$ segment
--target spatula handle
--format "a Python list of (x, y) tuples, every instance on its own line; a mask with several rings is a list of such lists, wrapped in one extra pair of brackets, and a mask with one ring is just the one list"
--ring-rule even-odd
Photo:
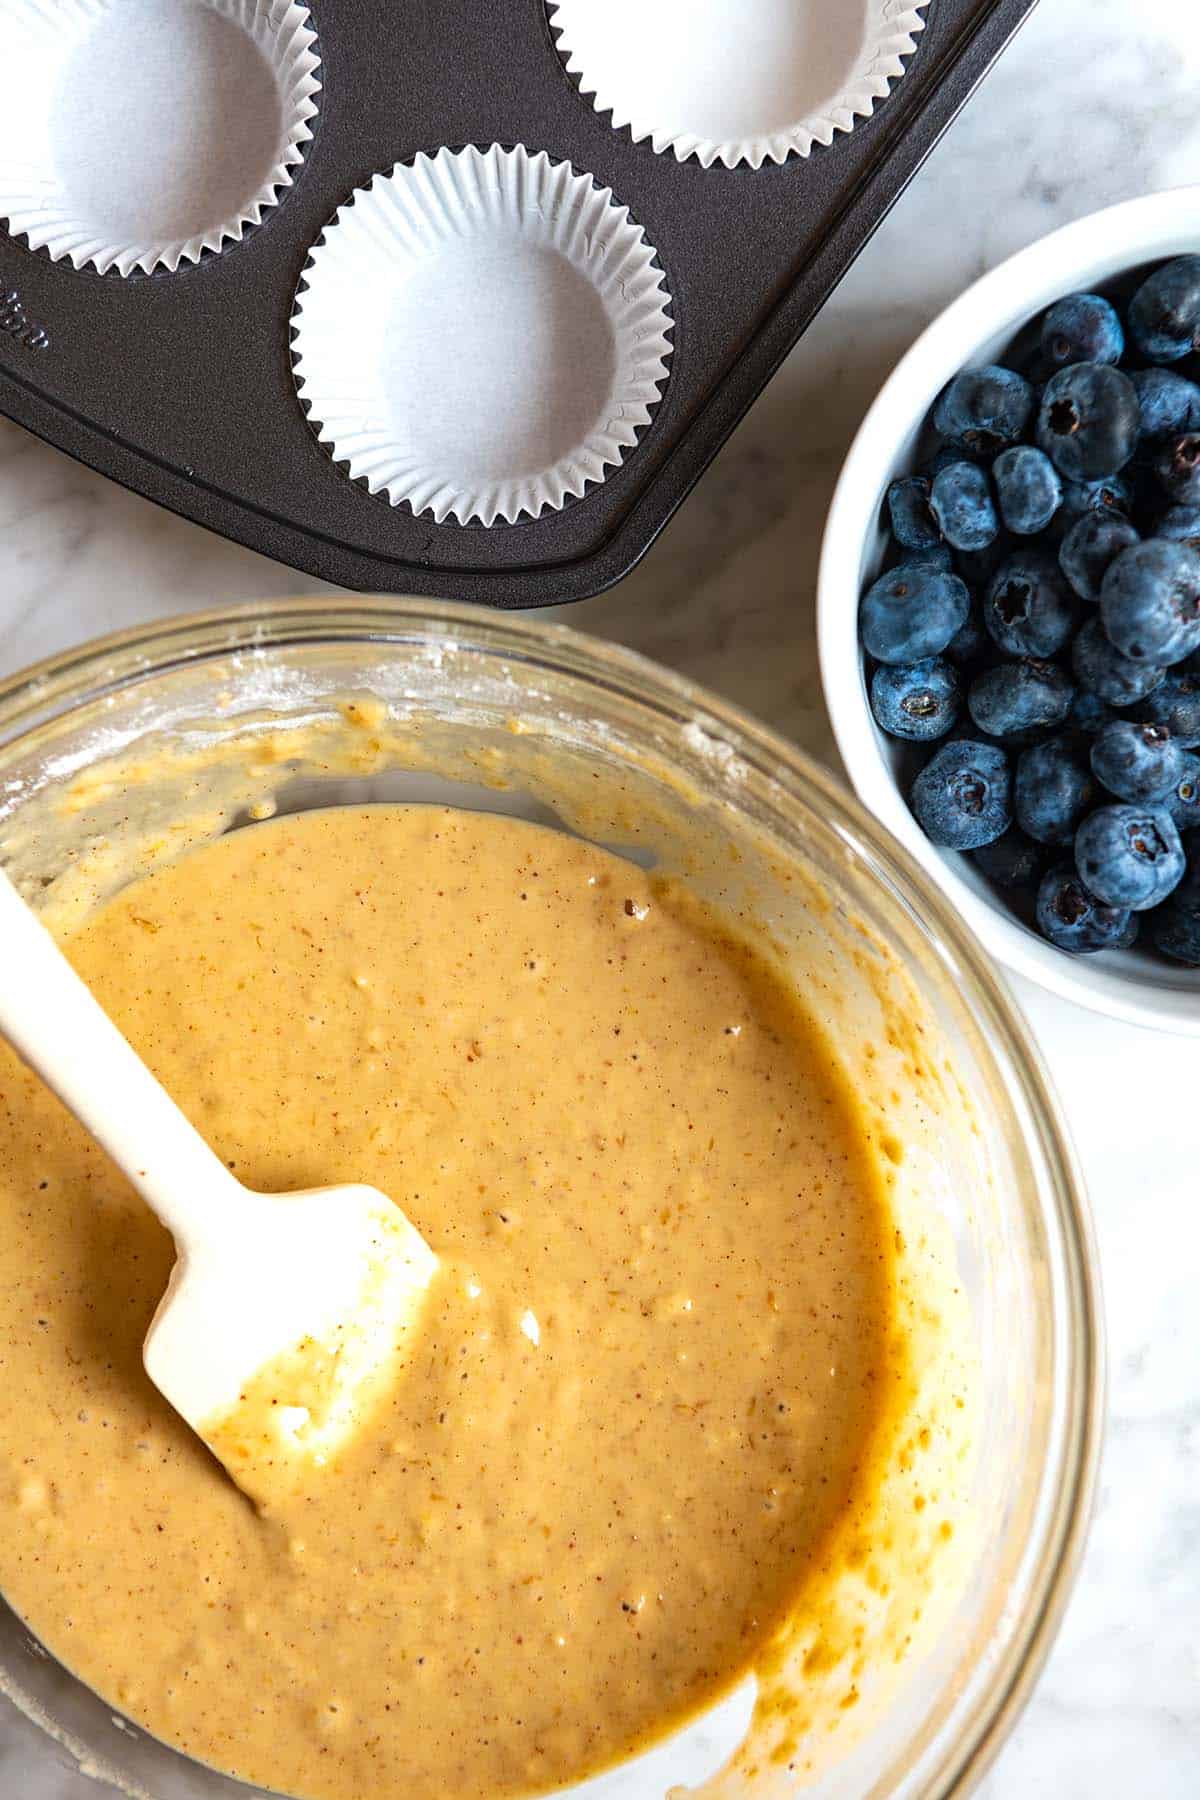
[(7, 877), (0, 871), (0, 1032), (96, 1139), (173, 1234), (180, 1249), (195, 1247), (243, 1190), (127, 1042)]

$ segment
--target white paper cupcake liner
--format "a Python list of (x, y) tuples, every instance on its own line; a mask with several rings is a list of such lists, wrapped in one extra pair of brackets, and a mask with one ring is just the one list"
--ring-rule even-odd
[(244, 236), (292, 181), (314, 127), (319, 59), (307, 7), (294, 0), (0, 0), (0, 63), (6, 78), (0, 117), (0, 218), (33, 248), (98, 272), (171, 271)]
[(695, 156), (704, 167), (781, 163), (791, 154), (805, 156), (871, 113), (905, 69), (904, 59), (914, 52), (929, 0), (592, 0), (546, 0), (561, 57), (598, 113), (611, 112), (614, 129), (628, 127), (635, 141), (650, 140), (656, 152), (671, 150), (680, 161)]
[(419, 156), (355, 192), (314, 246), (292, 319), (297, 387), (319, 439), (350, 477), (419, 513), (489, 526), (560, 508), (621, 462), (649, 421), (668, 373), (670, 299), (643, 230), (609, 191), (543, 152), (493, 146)]

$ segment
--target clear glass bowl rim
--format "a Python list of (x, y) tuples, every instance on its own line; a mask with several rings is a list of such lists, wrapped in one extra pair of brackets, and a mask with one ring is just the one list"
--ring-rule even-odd
[(1022, 1711), (1055, 1640), (1081, 1561), (1094, 1501), (1103, 1432), (1105, 1381), (1103, 1321), (1097, 1254), (1084, 1181), (1046, 1067), (1012, 995), (936, 884), (892, 835), (826, 770), (791, 743), (712, 693), (628, 648), (540, 619), (418, 597), (345, 597), (251, 603), (180, 615), (96, 637), (0, 679), (0, 745), (84, 704), (215, 656), (328, 643), (444, 643), (598, 685), (677, 728), (694, 721), (804, 808), (819, 812), (877, 879), (882, 877), (925, 927), (1001, 1068), (1022, 1093), (1053, 1204), (1045, 1225), (1062, 1252), (1068, 1317), (1058, 1322), (1069, 1367), (1064, 1392), (1062, 1476), (1022, 1617), (978, 1700), (948, 1744), (925, 1792), (930, 1800), (966, 1795), (981, 1781)]

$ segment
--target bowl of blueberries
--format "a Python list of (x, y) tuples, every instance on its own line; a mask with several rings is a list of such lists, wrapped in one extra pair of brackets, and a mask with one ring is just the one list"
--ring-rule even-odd
[(1200, 1034), (1200, 186), (1139, 198), (1080, 220), (1021, 252), (977, 282), (929, 327), (888, 378), (855, 439), (833, 497), (822, 553), (818, 605), (822, 677), (839, 748), (857, 794), (942, 885), (991, 952), (1008, 967), (1084, 1005), (1141, 1024)]

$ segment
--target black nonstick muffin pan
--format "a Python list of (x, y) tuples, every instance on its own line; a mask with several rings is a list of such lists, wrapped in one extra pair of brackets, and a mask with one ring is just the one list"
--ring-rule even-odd
[[(766, 113), (757, 150), (736, 87), (760, 40), (733, 5), (728, 81), (698, 98), (694, 130), (668, 40), (629, 32), (593, 80), (596, 45), (572, 39), (581, 0), (360, 0), (65, 0), (52, 39), (4, 38), (22, 8), (13, 0), (0, 19), (0, 67), (19, 101), (0, 140), (0, 411), (92, 467), (181, 514), (307, 573), (354, 588), (451, 596), (516, 608), (582, 598), (615, 582), (640, 558), (832, 289), (1036, 0), (930, 0), (898, 57), (912, 0), (794, 0), (806, 20), (808, 68), (827, 63), (828, 106), (794, 121)], [(838, 65), (833, 21), (863, 11), (883, 41)]]

